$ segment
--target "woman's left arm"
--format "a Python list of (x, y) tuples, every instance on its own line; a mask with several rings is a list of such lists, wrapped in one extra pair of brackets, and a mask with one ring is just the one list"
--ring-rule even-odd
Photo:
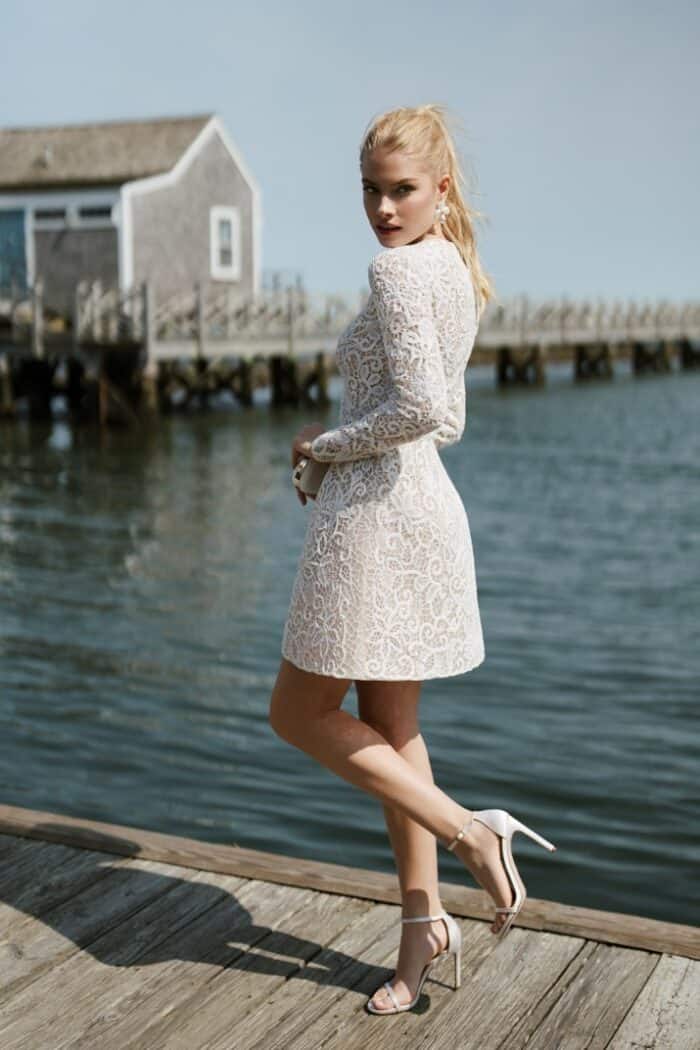
[(433, 437), (435, 444), (438, 449), (457, 443), (461, 438), (465, 429), (466, 415), (466, 389), (464, 379), (453, 388), (448, 403), (448, 410), (445, 418), (439, 428), (434, 432)]
[(377, 406), (359, 419), (321, 433), (310, 444), (311, 456), (321, 461), (344, 461), (371, 457), (432, 432), (443, 422), (447, 409), (447, 393), (443, 363), (434, 323), (430, 275), (419, 253), (414, 254), (410, 245), (378, 253), (372, 260), (368, 269), (370, 287), (374, 295), (392, 387), (390, 395)]

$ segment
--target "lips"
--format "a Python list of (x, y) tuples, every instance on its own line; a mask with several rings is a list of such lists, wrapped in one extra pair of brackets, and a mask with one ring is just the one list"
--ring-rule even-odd
[(388, 232), (400, 229), (400, 226), (393, 226), (378, 224), (377, 228), (382, 232)]

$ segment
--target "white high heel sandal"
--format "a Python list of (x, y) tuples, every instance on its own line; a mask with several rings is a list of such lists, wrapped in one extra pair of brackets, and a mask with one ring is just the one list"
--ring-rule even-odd
[(423, 985), (433, 965), (440, 959), (449, 954), (454, 955), (454, 982), (455, 990), (461, 986), (461, 956), (462, 936), (461, 929), (453, 917), (444, 910), (435, 915), (416, 917), (402, 918), (401, 923), (414, 923), (418, 922), (444, 920), (447, 928), (448, 936), (448, 942), (446, 948), (439, 952), (428, 961), (421, 972), (415, 996), (409, 1003), (400, 1004), (390, 983), (386, 981), (382, 987), (386, 988), (394, 1008), (381, 1009), (374, 1006), (371, 1001), (377, 993), (378, 988), (367, 1001), (366, 1007), (369, 1012), (376, 1014), (392, 1014), (409, 1010), (416, 1004), (420, 996)]
[(508, 917), (494, 935), (501, 938), (509, 931), (527, 896), (527, 892), (514, 861), (511, 846), (512, 835), (517, 831), (522, 832), (549, 851), (555, 851), (557, 847), (527, 826), (513, 817), (508, 811), (501, 809), (486, 809), (488, 810), (473, 811), (470, 819), (460, 830), (450, 844), (446, 848), (451, 851), (464, 836), (474, 820), (478, 820), (499, 835), (502, 861), (515, 896), (510, 907), (496, 907), (496, 913), (506, 913)]

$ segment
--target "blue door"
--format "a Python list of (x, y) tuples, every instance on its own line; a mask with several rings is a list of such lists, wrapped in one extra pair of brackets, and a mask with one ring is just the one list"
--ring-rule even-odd
[(26, 290), (27, 284), (25, 245), (24, 222), (24, 210), (4, 210), (0, 209), (0, 287), (9, 288), (14, 282), (22, 292)]

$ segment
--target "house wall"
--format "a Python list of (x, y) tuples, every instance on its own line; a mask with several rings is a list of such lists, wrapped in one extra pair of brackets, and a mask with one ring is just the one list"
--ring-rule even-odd
[[(253, 203), (251, 190), (219, 137), (216, 133), (207, 142), (175, 185), (135, 194), (132, 198), (133, 260), (133, 283), (150, 280), (157, 301), (183, 290), (191, 290), (195, 282), (199, 281), (223, 288), (228, 286), (246, 297), (253, 291)], [(221, 204), (239, 206), (241, 222), (241, 280), (215, 280), (210, 274), (210, 206)]]
[(44, 281), (44, 303), (51, 308), (71, 316), (78, 282), (84, 279), (91, 281), (100, 280), (105, 286), (114, 287), (118, 285), (118, 261), (117, 228), (34, 230), (35, 274)]

